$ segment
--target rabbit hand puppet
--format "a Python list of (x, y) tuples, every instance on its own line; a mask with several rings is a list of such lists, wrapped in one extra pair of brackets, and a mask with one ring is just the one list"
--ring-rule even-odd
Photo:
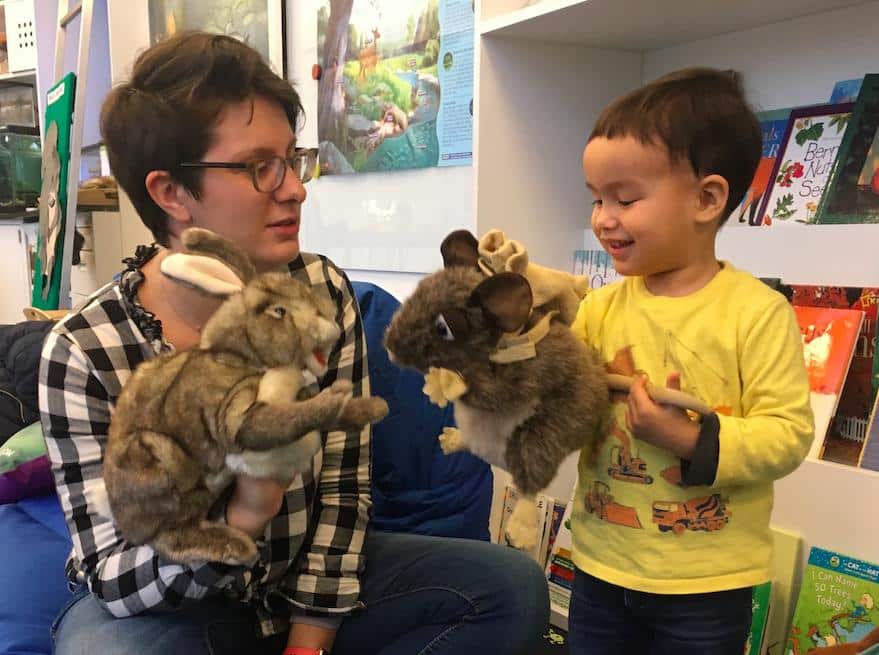
[(310, 468), (321, 445), (320, 431), (357, 430), (382, 418), (388, 411), (384, 399), (353, 396), (351, 381), (339, 380), (316, 394), (306, 393), (306, 370), (319, 380), (326, 372), (326, 363), (341, 334), (330, 302), (314, 296), (306, 286), (282, 272), (257, 274), (250, 260), (233, 245), (208, 230), (190, 228), (181, 235), (186, 252), (168, 255), (160, 264), (163, 274), (224, 300), (203, 328), (197, 348), (163, 355), (140, 364), (124, 385), (111, 420), (103, 467), (110, 509), (121, 534), (134, 545), (148, 544), (165, 558), (182, 563), (209, 561), (237, 565), (253, 561), (258, 553), (249, 535), (231, 526), (207, 520), (209, 510), (237, 473), (289, 482), (296, 475)]
[(453, 401), (457, 428), (447, 428), (439, 438), (444, 453), (468, 451), (510, 472), (520, 497), (508, 524), (507, 537), (514, 546), (529, 549), (538, 541), (536, 495), (551, 483), (562, 461), (575, 450), (595, 451), (603, 434), (603, 425), (609, 414), (609, 393), (604, 368), (597, 352), (575, 337), (556, 311), (535, 311), (531, 286), (525, 276), (509, 271), (486, 276), (480, 269), (476, 238), (468, 232), (458, 230), (447, 237), (442, 245), (445, 268), (423, 279), (393, 317), (385, 337), (386, 347), (396, 363), (419, 370), (426, 375), (425, 391), (438, 405)]

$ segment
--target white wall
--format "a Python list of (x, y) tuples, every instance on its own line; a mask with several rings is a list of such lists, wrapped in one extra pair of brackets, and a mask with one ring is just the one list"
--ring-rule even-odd
[[(474, 229), (473, 208), (473, 167), (465, 166), (323, 177), (308, 184), (309, 198), (303, 207), (302, 240), (304, 249), (326, 254), (348, 271), (352, 278), (365, 279), (391, 287), (406, 296), (423, 274), (438, 269), (442, 265), (438, 246), (449, 231), (459, 228)], [(317, 146), (317, 82), (311, 78), (312, 65), (318, 62), (316, 31), (318, 0), (286, 0), (287, 16), (288, 77), (297, 88), (306, 110), (306, 123), (299, 139), (303, 146)]]
[[(756, 108), (762, 110), (828, 101), (835, 81), (859, 77), (878, 70), (876, 27), (879, 22), (879, 3), (874, 2), (828, 13), (810, 16), (739, 33), (691, 43), (649, 53), (645, 56), (644, 79), (649, 80), (669, 71), (698, 62), (703, 65), (735, 69), (742, 73), (746, 93)], [(783, 276), (787, 282), (862, 285), (876, 285), (879, 281), (879, 258), (875, 253), (879, 240), (879, 225), (804, 226), (800, 225), (775, 225), (770, 228), (749, 228), (730, 225), (724, 229), (719, 240), (719, 255), (760, 276)]]
[(509, 237), (525, 243), (531, 260), (547, 266), (570, 269), (572, 251), (581, 245), (591, 200), (583, 180), (580, 164), (583, 146), (598, 113), (615, 97), (641, 83), (641, 54), (493, 37), (483, 37), (480, 44), (477, 119), (477, 226), (479, 235), (502, 225)]

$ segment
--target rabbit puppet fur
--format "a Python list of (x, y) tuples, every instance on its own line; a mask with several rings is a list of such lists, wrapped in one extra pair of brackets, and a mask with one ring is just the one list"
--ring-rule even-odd
[(472, 234), (461, 229), (447, 236), (441, 247), (445, 268), (424, 278), (393, 317), (384, 340), (394, 362), (426, 373), (426, 392), (437, 402), (453, 401), (458, 428), (447, 428), (439, 438), (443, 452), (468, 451), (510, 472), (520, 498), (510, 518), (507, 536), (516, 547), (531, 548), (537, 541), (536, 495), (550, 484), (564, 458), (576, 450), (597, 451), (609, 412), (609, 393), (603, 364), (597, 352), (575, 337), (564, 320), (552, 312), (533, 311), (532, 290), (525, 276), (508, 271), (486, 276), (479, 268), (478, 242)]
[(135, 545), (146, 544), (173, 562), (212, 561), (235, 565), (253, 561), (258, 553), (251, 537), (236, 528), (207, 520), (209, 510), (237, 472), (287, 482), (310, 466), (322, 443), (319, 431), (360, 429), (387, 414), (386, 401), (375, 397), (352, 397), (351, 381), (339, 380), (310, 398), (303, 388), (305, 368), (319, 378), (326, 372), (326, 358), (340, 336), (331, 302), (315, 297), (307, 287), (283, 272), (257, 274), (249, 259), (231, 244), (208, 230), (190, 228), (181, 235), (187, 252), (168, 255), (161, 264), (163, 274), (225, 300), (204, 326), (198, 347), (148, 360), (137, 368), (122, 389), (111, 421), (103, 470), (112, 515), (123, 536)]

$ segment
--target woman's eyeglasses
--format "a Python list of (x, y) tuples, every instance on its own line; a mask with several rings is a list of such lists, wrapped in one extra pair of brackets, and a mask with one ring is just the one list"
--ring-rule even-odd
[(301, 183), (305, 184), (314, 177), (318, 162), (318, 148), (293, 148), (286, 157), (276, 156), (254, 159), (243, 162), (224, 162), (210, 161), (184, 162), (177, 166), (181, 168), (213, 168), (243, 170), (247, 170), (251, 178), (252, 184), (257, 191), (263, 193), (273, 193), (282, 185), (289, 167)]

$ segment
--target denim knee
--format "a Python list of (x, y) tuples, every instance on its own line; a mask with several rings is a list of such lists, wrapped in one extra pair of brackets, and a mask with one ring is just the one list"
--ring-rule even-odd
[(520, 644), (531, 649), (535, 648), (549, 621), (549, 596), (546, 578), (544, 572), (532, 558), (521, 551), (507, 547), (498, 547), (499, 585), (498, 596), (505, 610), (504, 614), (509, 618), (509, 631), (505, 639), (509, 639), (509, 643)]

